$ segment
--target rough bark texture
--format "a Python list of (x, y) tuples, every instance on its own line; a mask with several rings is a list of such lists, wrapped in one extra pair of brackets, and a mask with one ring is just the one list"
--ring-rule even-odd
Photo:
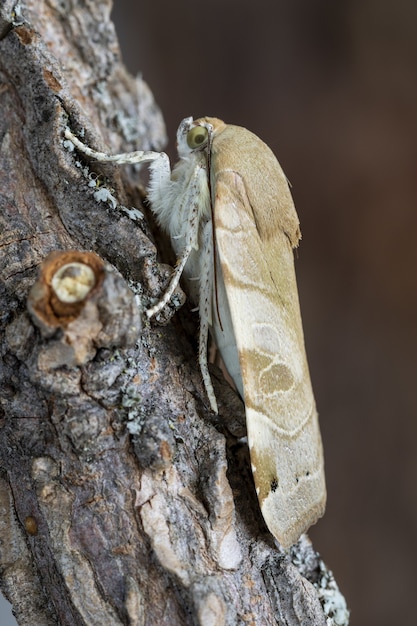
[[(187, 327), (193, 326), (186, 314), (162, 327), (149, 324), (140, 312), (163, 291), (169, 268), (156, 263), (156, 252), (144, 215), (125, 207), (140, 207), (142, 195), (136, 173), (82, 161), (62, 138), (65, 124), (82, 133), (90, 146), (115, 152), (136, 149), (161, 149), (165, 140), (163, 122), (145, 82), (131, 78), (122, 66), (108, 2), (62, 1), (24, 2), (18, 7), (6, 0), (0, 10), (0, 221), (1, 315), (0, 562), (1, 588), (14, 607), (19, 624), (71, 626), (273, 624), (303, 625), (346, 624), (348, 617), (334, 580), (305, 537), (291, 551), (283, 552), (264, 527), (254, 491), (244, 436), (244, 410), (220, 373), (212, 369), (220, 416), (213, 416), (208, 408)], [(86, 300), (71, 306), (57, 302), (51, 279), (64, 263), (89, 263), (97, 278)], [(178, 291), (177, 306), (185, 300)]]

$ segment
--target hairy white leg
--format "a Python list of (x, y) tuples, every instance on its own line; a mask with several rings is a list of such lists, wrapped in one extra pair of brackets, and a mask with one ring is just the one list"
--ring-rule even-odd
[(188, 245), (183, 251), (177, 262), (176, 268), (168, 286), (168, 287), (163, 296), (155, 305), (150, 308), (146, 310), (146, 315), (150, 318), (158, 314), (170, 300), (179, 282), (184, 268), (187, 261), (192, 250), (192, 246)]
[(213, 256), (213, 245), (212, 224), (211, 220), (205, 224), (203, 232), (203, 243), (201, 252), (200, 275), (199, 312), (200, 318), (199, 341), (199, 364), (204, 384), (211, 408), (216, 413), (218, 413), (217, 403), (208, 367), (207, 354), (208, 335), (209, 327), (212, 323), (212, 317), (213, 283), (214, 279), (213, 266), (214, 261)]
[(123, 153), (116, 155), (111, 155), (101, 152), (95, 151), (79, 140), (71, 131), (68, 127), (65, 130), (65, 137), (72, 142), (77, 149), (92, 158), (99, 162), (111, 162), (117, 164), (136, 164), (154, 161), (158, 159), (166, 159), (168, 162), (168, 169), (169, 167), (169, 161), (168, 156), (164, 153), (149, 151), (137, 151), (129, 153)]

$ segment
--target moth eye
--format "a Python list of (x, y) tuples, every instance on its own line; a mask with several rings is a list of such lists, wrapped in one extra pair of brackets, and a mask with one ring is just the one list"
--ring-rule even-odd
[(207, 142), (208, 136), (208, 132), (207, 128), (200, 126), (194, 126), (187, 134), (187, 143), (189, 148), (194, 149), (202, 146)]

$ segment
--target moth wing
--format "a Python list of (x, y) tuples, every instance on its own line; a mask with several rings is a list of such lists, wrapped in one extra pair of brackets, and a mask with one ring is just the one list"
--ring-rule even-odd
[(289, 238), (280, 227), (261, 240), (256, 224), (256, 207), (251, 206), (242, 176), (231, 170), (216, 172), (214, 218), (217, 247), (223, 281), (237, 346), (246, 412), (248, 439), (255, 484), (262, 513), (269, 529), (283, 547), (290, 547), (324, 512), (326, 495), (323, 454), (317, 414), (305, 352), (292, 248)]

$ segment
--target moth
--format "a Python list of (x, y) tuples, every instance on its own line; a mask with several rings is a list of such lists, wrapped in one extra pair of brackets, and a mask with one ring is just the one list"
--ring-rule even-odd
[(270, 148), (250, 131), (209, 116), (195, 120), (190, 116), (181, 122), (177, 134), (178, 161), (172, 171), (167, 154), (147, 151), (112, 156), (94, 152), (83, 144), (67, 129), (66, 135), (78, 148), (98, 160), (126, 163), (150, 162), (149, 202), (161, 226), (170, 235), (177, 262), (171, 281), (162, 299), (146, 312), (149, 317), (156, 316), (169, 301), (181, 277), (186, 281), (190, 299), (197, 304), (200, 318), (199, 343), (199, 364), (211, 408), (217, 412), (217, 404), (207, 364), (207, 340), (210, 332), (232, 379), (245, 404), (248, 442), (255, 485), (263, 517), (270, 531), (284, 548), (290, 547), (324, 513), (326, 496), (322, 443), (305, 350), (293, 255), (300, 238), (299, 222), (284, 173)]

